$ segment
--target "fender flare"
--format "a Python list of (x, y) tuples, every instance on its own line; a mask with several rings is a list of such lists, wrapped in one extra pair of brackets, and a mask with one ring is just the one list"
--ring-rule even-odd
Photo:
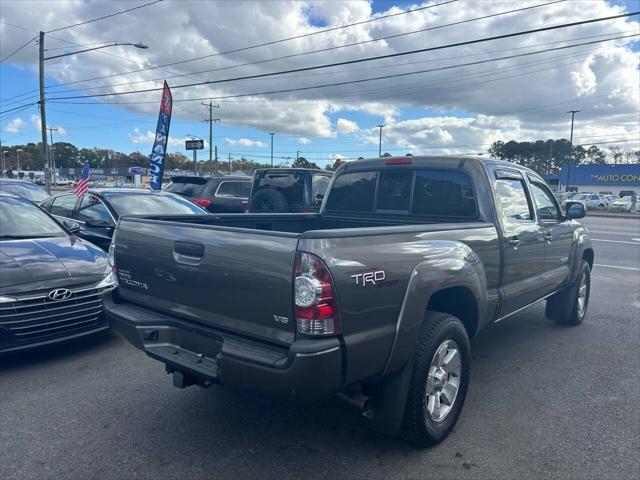
[(404, 366), (410, 357), (421, 331), (429, 301), (434, 293), (451, 287), (462, 287), (468, 289), (476, 297), (477, 308), (476, 317), (478, 322), (485, 317), (487, 309), (487, 284), (484, 268), (479, 258), (473, 250), (465, 244), (459, 242), (437, 241), (434, 246), (440, 250), (435, 253), (431, 252), (429, 258), (416, 265), (412, 271), (401, 309), (396, 324), (396, 332), (385, 368), (380, 376), (398, 371)]

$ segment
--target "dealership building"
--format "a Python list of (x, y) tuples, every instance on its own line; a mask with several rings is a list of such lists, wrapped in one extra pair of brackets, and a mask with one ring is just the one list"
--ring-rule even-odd
[(611, 192), (617, 195), (622, 191), (634, 191), (640, 195), (640, 163), (632, 164), (616, 164), (564, 165), (559, 176), (549, 176), (546, 180), (559, 191), (595, 192)]

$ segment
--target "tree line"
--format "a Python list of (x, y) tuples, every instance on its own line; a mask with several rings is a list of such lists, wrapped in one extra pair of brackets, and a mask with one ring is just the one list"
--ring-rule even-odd
[[(528, 167), (542, 175), (559, 173), (564, 164), (640, 163), (640, 150), (624, 150), (617, 146), (613, 145), (604, 150), (593, 144), (586, 148), (580, 145), (572, 147), (567, 139), (553, 140), (549, 139), (530, 142), (519, 142), (512, 140), (507, 142), (497, 141), (492, 144), (487, 152), (490, 157), (513, 162)], [(78, 148), (69, 142), (56, 142), (51, 146), (56, 168), (75, 168), (80, 163), (88, 162), (92, 168), (111, 168), (137, 166), (149, 167), (149, 156), (138, 151), (127, 154), (110, 149), (98, 148)], [(17, 169), (17, 150), (20, 149), (20, 170), (42, 170), (41, 145), (34, 143), (1, 147), (5, 151), (6, 169)], [(251, 171), (257, 168), (268, 168), (272, 164), (259, 162), (242, 157), (231, 161), (230, 169), (228, 160), (219, 159), (218, 168), (220, 172), (237, 171)], [(167, 153), (165, 160), (165, 170), (193, 170), (193, 162), (184, 153)], [(304, 157), (299, 157), (293, 161), (291, 167), (320, 169), (320, 166)], [(209, 173), (214, 172), (214, 164), (208, 160), (198, 162), (198, 172)], [(346, 160), (338, 158), (326, 166), (327, 170), (334, 171)], [(382, 156), (391, 157), (386, 151)], [(279, 168), (289, 165), (278, 164)]]

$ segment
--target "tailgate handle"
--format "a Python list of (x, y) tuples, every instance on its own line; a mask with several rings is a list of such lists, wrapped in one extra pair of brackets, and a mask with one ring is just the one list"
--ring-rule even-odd
[(199, 243), (176, 241), (174, 244), (174, 252), (178, 254), (194, 258), (202, 258), (204, 254), (204, 245)]

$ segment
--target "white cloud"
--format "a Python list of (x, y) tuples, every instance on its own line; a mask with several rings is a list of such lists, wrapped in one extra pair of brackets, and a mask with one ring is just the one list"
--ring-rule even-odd
[(14, 133), (12, 134), (20, 133), (26, 128), (27, 124), (25, 121), (20, 118), (16, 118), (12, 120), (5, 126), (4, 131), (8, 133)]
[(299, 144), (306, 145), (312, 142), (311, 141), (311, 140), (305, 137), (299, 137), (297, 141), (298, 141)]
[(337, 122), (337, 129), (338, 133), (343, 134), (348, 134), (357, 132), (359, 129), (358, 123), (343, 118), (339, 118)]
[[(220, 99), (220, 114), (226, 124), (299, 136), (303, 138), (330, 137), (350, 131), (344, 118), (333, 128), (330, 115), (339, 112), (360, 112), (384, 118), (387, 142), (396, 137), (407, 145), (486, 143), (497, 137), (507, 141), (513, 134), (528, 139), (568, 136), (566, 110), (579, 109), (577, 134), (608, 135), (619, 127), (636, 132), (640, 95), (637, 52), (617, 41), (463, 67), (367, 82), (278, 94)], [(578, 18), (599, 18), (620, 13), (624, 9), (604, 0), (556, 3), (532, 10), (436, 30), (439, 34), (418, 33), (300, 57), (295, 54), (456, 22), (513, 8), (510, 2), (465, 2), (464, 8), (446, 5), (264, 47), (171, 66), (171, 73), (158, 69), (120, 75), (124, 72), (211, 54), (315, 31), (318, 24), (334, 27), (347, 23), (360, 22), (405, 8), (393, 6), (386, 12), (373, 12), (371, 2), (270, 1), (266, 2), (182, 2), (178, 10), (172, 2), (163, 2), (115, 19), (105, 19), (91, 28), (78, 28), (65, 31), (66, 38), (78, 44), (102, 41), (107, 30), (111, 38), (129, 38), (134, 30), (151, 49), (145, 50), (123, 47), (108, 50), (116, 56), (95, 52), (69, 57), (47, 65), (47, 77), (60, 82), (72, 82), (91, 77), (113, 75), (104, 79), (74, 85), (79, 95), (160, 87), (165, 76), (171, 85), (305, 67), (458, 42), (465, 39), (477, 38), (570, 22)], [(174, 90), (174, 99), (224, 96), (343, 82), (398, 73), (407, 73), (563, 45), (569, 39), (615, 32), (638, 31), (634, 20), (618, 19), (587, 25), (386, 60), (289, 75)], [(24, 9), (23, 2), (3, 2), (3, 21), (38, 26), (45, 30), (103, 15), (127, 4), (126, 0), (106, 2), (43, 2), (43, 8)], [(120, 96), (119, 101), (151, 101), (147, 104), (120, 105), (129, 111), (156, 117), (159, 92)], [(1, 55), (9, 54), (27, 40), (26, 32), (0, 24)], [(199, 101), (174, 104), (174, 119), (201, 121), (203, 111)], [(7, 62), (35, 72), (37, 65), (37, 49), (30, 44)], [(407, 119), (403, 112), (426, 109), (425, 118)], [(237, 66), (281, 56), (291, 56), (284, 61)], [(52, 37), (47, 39), (47, 49), (65, 45)], [(450, 118), (453, 110), (465, 120), (459, 126)], [(49, 98), (61, 95), (63, 91), (52, 87), (47, 91)], [(350, 130), (365, 139), (377, 132)], [(193, 73), (225, 68), (222, 78), (211, 72)], [(210, 18), (216, 18), (220, 28), (211, 29)], [(84, 112), (85, 106), (66, 106)]]
[[(66, 135), (67, 133), (66, 129), (61, 125), (55, 125), (47, 124), (47, 128), (55, 129), (54, 134), (59, 135)], [(41, 131), (40, 115), (32, 114), (30, 118), (30, 122), (32, 126), (36, 127), (38, 131)]]
[[(128, 137), (131, 142), (135, 144), (153, 144), (155, 140), (155, 133), (149, 130), (145, 133), (141, 132), (138, 128), (134, 128), (133, 133), (128, 134)], [(169, 136), (167, 143), (169, 146), (180, 147), (182, 150), (184, 147), (186, 138), (176, 138)], [(208, 142), (205, 140), (205, 147), (208, 146)]]
[(257, 140), (253, 140), (245, 138), (233, 139), (227, 137), (225, 140), (230, 146), (256, 147), (264, 148), (268, 145), (261, 141)]

